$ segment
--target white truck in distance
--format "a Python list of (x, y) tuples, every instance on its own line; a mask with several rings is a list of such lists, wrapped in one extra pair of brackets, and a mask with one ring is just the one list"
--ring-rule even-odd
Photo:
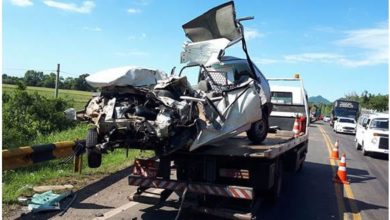
[(357, 124), (356, 137), (356, 149), (360, 151), (360, 148), (365, 156), (371, 153), (381, 153), (388, 154), (388, 150), (389, 144), (388, 145), (389, 133), (389, 114), (371, 114), (369, 115), (362, 115), (359, 119)]
[[(271, 102), (273, 106), (269, 123), (271, 129), (282, 130), (288, 130), (292, 128), (295, 121), (290, 119), (299, 116), (302, 127), (305, 127), (309, 122), (304, 116), (309, 116), (308, 101), (307, 94), (304, 88), (303, 82), (298, 73), (292, 78), (267, 78), (270, 84), (271, 92)], [(297, 111), (297, 109), (303, 110), (304, 112)], [(298, 86), (290, 86), (298, 83)], [(287, 82), (288, 86), (284, 85)], [(307, 108), (303, 108), (304, 105)]]

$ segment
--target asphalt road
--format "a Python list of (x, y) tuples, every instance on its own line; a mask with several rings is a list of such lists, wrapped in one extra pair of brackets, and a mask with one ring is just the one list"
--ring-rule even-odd
[[(354, 136), (334, 133), (329, 125), (322, 122), (316, 122), (310, 126), (309, 151), (303, 169), (297, 173), (283, 173), (283, 185), (281, 198), (274, 204), (267, 202), (262, 203), (257, 212), (259, 219), (297, 219), (301, 220), (328, 219), (369, 219), (375, 220), (388, 219), (388, 157), (379, 155), (369, 156), (363, 156), (361, 151), (357, 151), (354, 146)], [(177, 207), (161, 207), (154, 205), (148, 205), (129, 201), (128, 196), (132, 194), (136, 188), (128, 186), (126, 176), (130, 174), (130, 169), (125, 169), (113, 175), (98, 181), (80, 190), (77, 194), (77, 198), (70, 209), (61, 218), (57, 213), (37, 214), (33, 215), (29, 214), (16, 218), (21, 219), (174, 219), (177, 213)], [(337, 161), (328, 159), (330, 150), (338, 138), (341, 153), (345, 153), (347, 158), (347, 172), (350, 185), (342, 185), (333, 183), (332, 179), (337, 169)], [(206, 215), (190, 214), (188, 219), (217, 219)], [(178, 198), (173, 196), (170, 200), (175, 200)]]

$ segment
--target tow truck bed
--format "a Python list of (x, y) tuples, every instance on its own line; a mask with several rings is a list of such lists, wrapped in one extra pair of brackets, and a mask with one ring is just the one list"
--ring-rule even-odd
[(263, 143), (258, 145), (252, 144), (250, 140), (246, 136), (244, 132), (235, 137), (224, 140), (208, 146), (205, 146), (193, 152), (185, 153), (184, 154), (202, 155), (219, 156), (251, 157), (258, 158), (262, 158), (271, 159), (275, 158), (281, 154), (293, 148), (299, 144), (307, 140), (307, 134), (305, 134), (296, 138), (293, 137), (293, 132), (280, 130), (275, 133), (268, 133), (267, 137)]

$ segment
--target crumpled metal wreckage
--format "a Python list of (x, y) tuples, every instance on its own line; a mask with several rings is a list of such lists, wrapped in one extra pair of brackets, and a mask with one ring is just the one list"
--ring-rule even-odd
[[(86, 142), (88, 161), (98, 161), (89, 163), (89, 167), (99, 167), (101, 162), (101, 153), (118, 148), (126, 148), (150, 150), (154, 150), (157, 156), (166, 156), (178, 150), (193, 151), (203, 146), (235, 135), (239, 133), (253, 129), (253, 124), (260, 121), (264, 117), (262, 106), (271, 96), (263, 93), (270, 88), (261, 88), (262, 83), (269, 87), (265, 79), (260, 83), (261, 72), (254, 68), (254, 64), (250, 61), (243, 35), (243, 27), (235, 17), (234, 5), (232, 1), (211, 10), (182, 26), (186, 35), (192, 42), (185, 44), (181, 57), (181, 63), (188, 63), (187, 67), (199, 67), (199, 81), (195, 89), (189, 83), (186, 76), (182, 76), (183, 68), (179, 75), (172, 74), (168, 77), (164, 72), (152, 69), (136, 67), (122, 67), (99, 72), (86, 78), (87, 82), (92, 86), (100, 88), (101, 92), (88, 102), (84, 111), (77, 113), (78, 120), (87, 120), (95, 126), (89, 129)], [(213, 71), (213, 66), (224, 66), (223, 62), (225, 49), (239, 41), (243, 41), (243, 49), (247, 56), (244, 65), (249, 70), (240, 74), (235, 66), (225, 71)], [(255, 142), (260, 142), (266, 137), (262, 134), (262, 140), (253, 135), (248, 137)]]
[[(200, 90), (194, 90), (188, 82), (186, 77), (177, 77), (173, 76), (159, 81), (154, 86), (135, 87), (130, 85), (126, 86), (115, 86), (103, 87), (100, 95), (92, 98), (87, 105), (85, 111), (79, 117), (90, 121), (95, 125), (87, 139), (87, 147), (96, 146), (102, 151), (118, 147), (129, 147), (137, 149), (154, 150), (159, 154), (166, 155), (176, 150), (186, 148), (191, 151), (203, 145), (219, 140), (236, 133), (248, 130), (252, 123), (261, 119), (261, 102), (259, 94), (259, 90), (250, 78), (245, 81), (220, 92), (213, 91), (207, 92)], [(141, 74), (143, 72), (135, 72)]]

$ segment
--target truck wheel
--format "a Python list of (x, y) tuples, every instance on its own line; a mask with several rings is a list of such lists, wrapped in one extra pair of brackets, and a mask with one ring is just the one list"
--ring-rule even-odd
[(86, 139), (86, 144), (87, 158), (88, 166), (91, 168), (96, 168), (100, 166), (101, 164), (101, 162), (102, 156), (100, 151), (96, 146), (98, 142), (98, 136), (96, 128), (90, 128), (88, 131)]
[(87, 148), (87, 157), (88, 167), (92, 168), (96, 168), (100, 167), (102, 158), (102, 155), (100, 151), (95, 147), (91, 148)]
[(362, 145), (362, 152), (364, 156), (368, 156), (369, 154), (369, 153), (365, 148), (363, 144)]
[(98, 136), (96, 128), (92, 128), (88, 129), (88, 131), (86, 139), (86, 146), (87, 148), (91, 147), (95, 147), (97, 145), (98, 141)]
[(362, 147), (358, 142), (357, 139), (355, 145), (356, 150), (361, 150), (361, 146)]
[(304, 161), (302, 161), (299, 166), (297, 170), (297, 172), (299, 172), (303, 169), (304, 163)]
[(268, 121), (268, 117), (264, 117), (264, 115), (263, 114), (263, 119), (256, 122), (252, 124), (250, 129), (246, 132), (247, 134), (248, 139), (252, 141), (255, 144), (259, 144), (263, 142), (267, 135), (268, 131), (269, 124)]
[(279, 160), (278, 164), (277, 162), (277, 167), (276, 167), (274, 184), (271, 188), (267, 193), (266, 197), (271, 203), (275, 203), (278, 199), (280, 196), (282, 187), (283, 171), (283, 165), (281, 160)]

